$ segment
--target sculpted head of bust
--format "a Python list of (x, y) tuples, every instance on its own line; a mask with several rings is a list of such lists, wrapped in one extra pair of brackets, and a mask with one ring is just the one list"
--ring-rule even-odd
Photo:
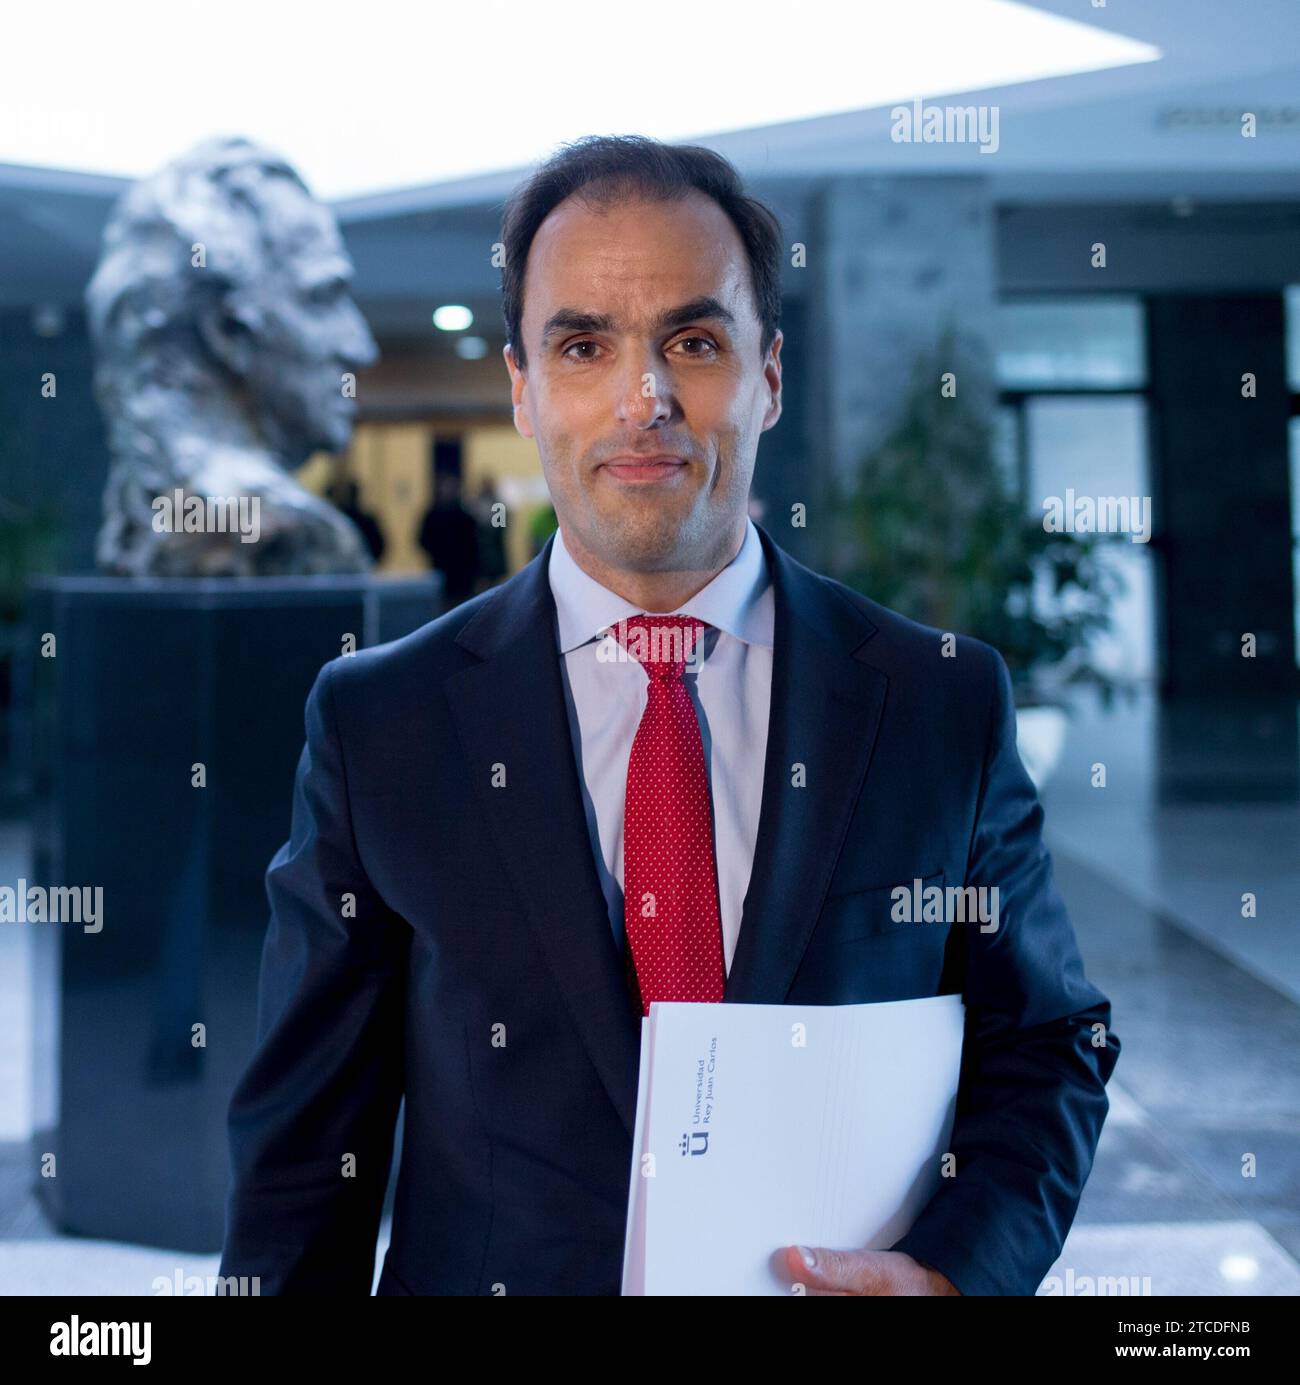
[[(244, 138), (205, 142), (126, 192), (105, 229), (102, 255), (85, 295), (96, 358), (95, 391), (108, 425), (112, 463), (96, 557), (102, 570), (133, 575), (240, 575), (362, 572), (371, 564), (356, 527), (332, 506), (306, 491), (287, 472), (316, 450), (342, 451), (352, 435), (356, 370), (377, 360), (376, 344), (348, 289), (352, 268), (331, 210), (316, 201), (288, 163)], [(222, 514), (255, 516), (254, 532), (218, 522)], [(193, 501), (198, 523), (184, 524), (180, 511)]]

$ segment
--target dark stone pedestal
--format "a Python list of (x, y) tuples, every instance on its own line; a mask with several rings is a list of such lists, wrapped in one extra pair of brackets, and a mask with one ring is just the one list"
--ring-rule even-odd
[[(76, 578), (46, 580), (32, 591), (33, 652), (47, 631), (57, 639), (55, 658), (35, 656), (32, 672), (35, 798), (33, 875), (28, 885), (102, 888), (102, 928), (93, 933), (74, 923), (26, 923), (37, 939), (37, 1014), (55, 1058), (38, 1070), (34, 1150), (57, 1155), (57, 1176), (36, 1181), (53, 1221), (68, 1232), (207, 1253), (220, 1250), (229, 1170), (225, 1118), (230, 1094), (250, 1055), (255, 1029), (257, 972), (268, 915), (263, 876), (271, 858), (289, 833), (292, 782), (304, 739), (304, 701), (321, 664), (342, 653), (348, 634), (360, 648), (405, 634), (439, 613), (438, 578), (395, 580), (371, 578), (129, 580)], [(206, 767), (206, 788), (193, 787), (194, 764)]]

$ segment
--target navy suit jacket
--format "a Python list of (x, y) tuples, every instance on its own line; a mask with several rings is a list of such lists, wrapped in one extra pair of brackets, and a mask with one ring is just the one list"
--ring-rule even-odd
[[(310, 693), (289, 838), (267, 870), (271, 917), (261, 965), (256, 1051), (230, 1102), (231, 1189), (221, 1274), (260, 1276), (262, 1293), (369, 1293), (400, 1100), (406, 1104), (392, 1234), (378, 1286), (379, 1294), (619, 1294), (640, 1038), (593, 859), (565, 710), (547, 566), (550, 543), (519, 574), (400, 640), (327, 663)], [(1104, 1088), (1119, 1053), (1107, 998), (1087, 980), (1040, 832), (1042, 809), (1018, 755), (1009, 671), (990, 645), (958, 636), (955, 657), (941, 657), (942, 636), (795, 562), (758, 526), (775, 585), (775, 649), (763, 791), (755, 857), (725, 1002), (827, 1005), (963, 994), (966, 1043), (951, 1148), (957, 1166), (896, 1247), (943, 1272), (963, 1294), (1032, 1294), (1059, 1252), (1086, 1180), (1108, 1105)], [(1000, 925), (894, 922), (891, 889), (919, 878), (929, 884), (999, 887)]]

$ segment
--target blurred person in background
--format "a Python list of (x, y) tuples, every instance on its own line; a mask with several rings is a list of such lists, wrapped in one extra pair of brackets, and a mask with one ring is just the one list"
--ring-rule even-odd
[(474, 593), (479, 561), (478, 523), (461, 502), (461, 480), (455, 473), (445, 472), (437, 475), (434, 503), (426, 513), (419, 534), (419, 545), (428, 555), (431, 567), (442, 575), (447, 604), (454, 607)]
[(342, 514), (349, 518), (361, 534), (371, 555), (378, 565), (387, 546), (381, 527), (373, 514), (363, 508), (360, 501), (360, 489), (356, 480), (348, 475), (330, 483), (327, 489), (327, 497)]
[(471, 506), (478, 528), (478, 590), (484, 590), (496, 584), (507, 572), (504, 524), (494, 524), (495, 508), (501, 501), (491, 477), (484, 477)]

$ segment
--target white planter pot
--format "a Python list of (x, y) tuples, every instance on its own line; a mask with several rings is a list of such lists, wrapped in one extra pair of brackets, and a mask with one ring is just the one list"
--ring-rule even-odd
[(1016, 709), (1017, 747), (1027, 771), (1037, 790), (1041, 791), (1056, 768), (1063, 748), (1068, 724), (1068, 713), (1059, 706), (1035, 706)]

